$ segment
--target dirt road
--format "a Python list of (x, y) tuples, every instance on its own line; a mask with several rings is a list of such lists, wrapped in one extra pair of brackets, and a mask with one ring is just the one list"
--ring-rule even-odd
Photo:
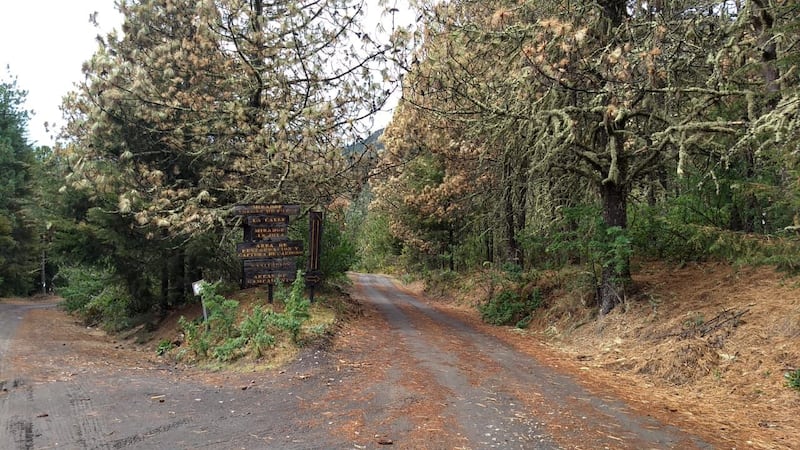
[(397, 288), (388, 278), (372, 275), (355, 276), (354, 295), (364, 306), (365, 315), (346, 326), (328, 350), (309, 350), (297, 361), (280, 372), (210, 374), (171, 365), (65, 321), (61, 312), (0, 303), (0, 448), (5, 449), (140, 449), (242, 449), (401, 448), (405, 449), (504, 448), (539, 449), (570, 448), (712, 448), (709, 442), (630, 409), (622, 402), (607, 395), (590, 392), (574, 379), (491, 335), (485, 329)]

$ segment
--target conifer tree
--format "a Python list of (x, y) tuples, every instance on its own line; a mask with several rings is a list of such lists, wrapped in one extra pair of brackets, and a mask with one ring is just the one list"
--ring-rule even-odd
[(379, 45), (375, 38), (359, 28), (365, 3), (346, 0), (303, 2), (153, 0), (121, 2), (120, 9), (126, 19), (121, 30), (104, 38), (95, 56), (83, 66), (87, 81), (66, 100), (65, 107), (70, 119), (66, 132), (73, 163), (70, 185), (115, 193), (119, 213), (132, 216), (138, 226), (153, 225), (171, 235), (190, 235), (223, 224), (233, 204), (259, 202), (296, 202), (306, 204), (325, 204), (355, 185), (361, 158), (345, 158), (341, 150), (367, 130), (364, 120), (381, 106), (385, 98), (383, 83), (388, 76), (392, 45)]
[[(790, 18), (794, 3), (687, 1), (665, 2), (631, 2), (620, 0), (593, 2), (544, 1), (418, 2), (426, 21), (423, 50), (404, 83), (404, 99), (419, 117), (410, 124), (447, 122), (460, 131), (451, 139), (451, 148), (479, 148), (479, 159), (494, 175), (495, 204), (506, 205), (507, 241), (513, 244), (514, 228), (526, 229), (535, 209), (530, 207), (542, 192), (564, 192), (553, 187), (567, 180), (570, 192), (593, 192), (601, 206), (604, 225), (609, 230), (598, 297), (601, 313), (607, 313), (624, 298), (629, 276), (629, 250), (624, 248), (629, 199), (634, 190), (668, 192), (666, 173), (684, 174), (694, 158), (712, 155), (723, 165), (732, 147), (743, 144), (763, 116), (758, 107), (761, 98), (789, 75), (780, 70), (781, 48), (790, 50), (797, 39), (777, 32), (778, 17)], [(790, 121), (792, 104), (778, 100), (784, 121)], [(753, 85), (753, 63), (759, 67), (760, 83)], [(546, 178), (546, 189), (530, 189)], [(730, 82), (742, 73), (749, 82)], [(556, 193), (556, 203), (569, 198)]]
[(39, 237), (37, 231), (37, 225), (29, 210), (32, 193), (32, 171), (36, 163), (33, 150), (26, 137), (26, 128), (28, 120), (28, 112), (23, 107), (27, 93), (17, 87), (16, 79), (0, 81), (0, 296), (13, 294), (24, 295), (33, 292), (38, 258)]

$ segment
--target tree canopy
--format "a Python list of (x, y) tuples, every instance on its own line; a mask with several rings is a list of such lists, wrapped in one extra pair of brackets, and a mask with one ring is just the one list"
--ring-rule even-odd
[[(477, 182), (462, 189), (462, 199), (482, 199), (477, 204), (488, 205), (493, 220), (473, 223), (494, 230), (508, 260), (520, 264), (530, 260), (521, 241), (541, 233), (563, 218), (558, 209), (579, 203), (599, 203), (607, 241), (598, 299), (605, 314), (624, 298), (629, 271), (629, 250), (625, 250), (631, 198), (645, 196), (652, 202), (668, 199), (681, 185), (680, 176), (691, 175), (715, 182), (735, 169), (740, 171), (728, 211), (730, 228), (753, 231), (768, 207), (750, 187), (756, 182), (756, 166), (768, 164), (767, 154), (793, 154), (784, 137), (797, 133), (797, 5), (792, 2), (628, 2), (500, 1), (417, 2), (425, 20), (423, 44), (405, 81), (402, 104), (386, 133), (386, 164), (403, 170), (414, 166), (404, 162), (429, 154), (441, 155), (442, 176), (414, 194), (448, 191), (449, 185), (463, 178)], [(417, 214), (428, 216), (426, 208), (406, 196), (406, 205), (416, 205)], [(394, 187), (406, 171), (386, 181)], [(453, 216), (464, 217), (463, 211), (453, 210)], [(436, 204), (443, 199), (426, 196)], [(787, 225), (784, 217), (774, 223)]]
[(0, 296), (12, 294), (28, 294), (33, 290), (35, 277), (33, 273), (36, 267), (38, 238), (31, 211), (32, 183), (35, 161), (34, 152), (26, 137), (29, 112), (23, 108), (27, 93), (17, 87), (16, 79), (12, 79), (0, 81)]
[(70, 119), (65, 136), (71, 142), (65, 151), (74, 162), (70, 186), (115, 193), (120, 213), (134, 216), (138, 226), (153, 225), (170, 233), (191, 235), (221, 222), (235, 203), (284, 201), (310, 205), (325, 204), (357, 183), (361, 158), (345, 158), (341, 150), (367, 130), (364, 120), (381, 106), (387, 94), (384, 82), (390, 75), (391, 46), (382, 44), (359, 27), (365, 3), (341, 0), (306, 3), (231, 0), (213, 1), (164, 0), (120, 3), (125, 20), (121, 31), (105, 36), (95, 56), (84, 65), (86, 80), (64, 105)]
[[(58, 262), (65, 278), (79, 276), (78, 264), (121, 288), (115, 291), (127, 311), (164, 310), (188, 297), (190, 282), (204, 276), (233, 280), (238, 277), (234, 204), (281, 202), (335, 210), (337, 250), (349, 266), (357, 250), (369, 267), (388, 267), (375, 253), (381, 251), (408, 270), (467, 270), (479, 267), (502, 267), (515, 273), (567, 265), (585, 266), (598, 310), (605, 315), (628, 296), (632, 258), (658, 257), (685, 260), (736, 254), (797, 269), (795, 230), (800, 229), (800, 190), (797, 183), (800, 124), (800, 5), (789, 1), (541, 1), (493, 0), (413, 1), (419, 24), (414, 33), (398, 28), (385, 41), (362, 24), (366, 1), (266, 2), (258, 0), (138, 0), (118, 3), (125, 20), (121, 29), (99, 38), (96, 54), (83, 66), (85, 78), (63, 101), (67, 123), (54, 154), (33, 151), (24, 140), (26, 114), (19, 106), (24, 93), (4, 83), (2, 134), (0, 138), (0, 237), (16, 253), (22, 246), (71, 256)], [(358, 144), (372, 133), (370, 120), (400, 78), (403, 96), (378, 146)], [(6, 262), (1, 277), (36, 273), (33, 258), (13, 268)], [(46, 211), (29, 206), (57, 196), (59, 202)], [(65, 180), (57, 194), (51, 177)], [(411, 56), (403, 49), (418, 45)]]
[[(359, 188), (368, 171), (366, 151), (343, 151), (346, 146), (369, 134), (373, 116), (391, 92), (390, 80), (398, 77), (393, 62), (403, 55), (393, 42), (405, 39), (402, 29), (382, 37), (362, 27), (366, 1), (330, 0), (311, 2), (269, 2), (258, 0), (146, 0), (118, 2), (124, 21), (121, 28), (98, 38), (97, 52), (83, 65), (84, 81), (66, 96), (62, 106), (67, 122), (53, 161), (66, 176), (60, 192), (69, 221), (62, 223), (55, 247), (74, 253), (76, 262), (125, 287), (118, 303), (131, 311), (166, 310), (189, 296), (191, 282), (203, 277), (237, 280), (241, 268), (235, 254), (235, 243), (242, 238), (231, 209), (238, 203), (299, 203), (306, 209), (323, 207)], [(64, 274), (80, 283), (80, 271), (67, 267)], [(335, 270), (350, 264), (344, 258)]]

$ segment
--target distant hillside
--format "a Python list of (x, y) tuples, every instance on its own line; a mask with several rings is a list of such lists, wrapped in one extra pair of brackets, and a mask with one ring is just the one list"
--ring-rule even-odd
[(357, 154), (361, 154), (370, 151), (377, 153), (381, 152), (384, 148), (382, 143), (379, 140), (384, 130), (383, 128), (371, 133), (366, 139), (356, 142), (345, 147), (344, 152), (346, 156)]

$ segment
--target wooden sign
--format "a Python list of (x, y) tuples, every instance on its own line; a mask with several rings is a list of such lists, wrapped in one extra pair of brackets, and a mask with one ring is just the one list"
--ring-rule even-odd
[[(295, 257), (303, 255), (303, 241), (288, 239), (289, 216), (299, 215), (301, 210), (300, 205), (272, 204), (243, 204), (234, 206), (233, 213), (243, 217), (242, 223), (244, 238), (244, 242), (237, 244), (237, 253), (242, 262), (242, 288), (252, 287), (264, 285), (268, 286), (268, 301), (272, 303), (274, 285), (278, 283), (292, 283), (296, 278), (296, 266)], [(322, 212), (309, 212), (310, 228), (309, 240), (311, 248), (307, 271), (305, 275), (306, 282), (311, 286), (311, 302), (314, 297), (314, 286), (321, 281), (320, 262), (320, 243), (322, 231)]]
[(278, 225), (279, 226), (244, 226), (244, 240), (251, 242), (269, 240), (274, 240), (285, 239), (287, 235), (287, 227)]
[(252, 259), (243, 260), (243, 267), (245, 271), (255, 272), (258, 271), (296, 271), (296, 262), (294, 258), (287, 258)]
[(235, 205), (232, 212), (236, 215), (280, 215), (287, 216), (300, 214), (300, 205), (270, 204), (247, 204), (243, 205)]
[(305, 281), (310, 285), (315, 285), (321, 282), (322, 278), (321, 274), (318, 272), (307, 272), (304, 277)]
[(289, 222), (289, 216), (285, 215), (249, 215), (245, 217), (244, 222), (246, 226), (275, 226), (273, 227), (281, 226), (287, 229)]
[(280, 258), (298, 256), (303, 255), (303, 242), (296, 240), (287, 240), (283, 241), (247, 242), (237, 244), (237, 252), (239, 257), (243, 259), (264, 258)]
[(261, 273), (249, 274), (245, 272), (244, 281), (244, 287), (253, 287), (265, 285), (272, 286), (279, 283), (290, 284), (296, 279), (296, 272), (290, 272)]

